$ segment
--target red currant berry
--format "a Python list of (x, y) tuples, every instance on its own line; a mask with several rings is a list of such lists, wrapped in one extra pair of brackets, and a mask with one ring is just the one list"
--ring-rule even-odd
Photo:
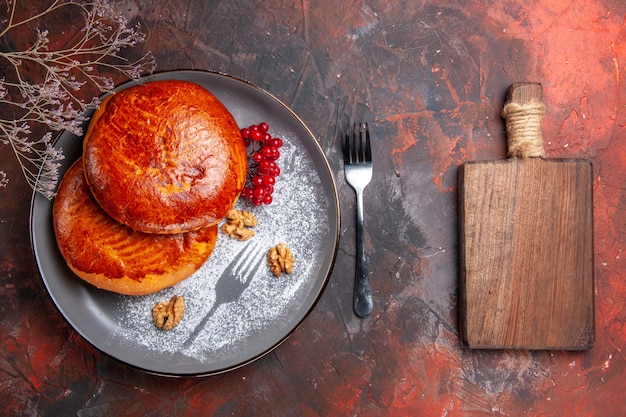
[(272, 149), (274, 148), (268, 147), (264, 147), (261, 149), (261, 153), (264, 159), (268, 159), (268, 160), (272, 159), (273, 154)]
[(259, 175), (255, 175), (257, 176), (254, 176), (252, 181), (255, 188), (256, 187), (260, 187), (264, 185), (265, 185), (264, 179), (265, 177)]
[(275, 183), (275, 177), (271, 175), (267, 175), (267, 176), (262, 177), (263, 185), (268, 186), (273, 186)]
[(257, 141), (257, 142), (262, 140), (264, 135), (258, 130), (254, 130), (252, 131), (251, 132), (251, 137), (253, 141)]
[(271, 150), (269, 159), (273, 160), (274, 161), (278, 160), (280, 156), (280, 153), (278, 149), (274, 147), (270, 147), (269, 149)]
[(252, 198), (253, 196), (253, 188), (249, 187), (244, 187), (244, 188), (242, 191), (242, 196), (244, 196), (246, 198)]
[(259, 163), (258, 168), (258, 170), (259, 174), (266, 175), (267, 175), (272, 168), (271, 161), (269, 161), (264, 159)]
[(261, 122), (249, 126), (240, 130), (248, 151), (249, 165), (247, 176), (247, 184), (242, 191), (241, 195), (247, 199), (256, 206), (263, 204), (271, 204), (276, 178), (280, 173), (280, 169), (275, 162), (280, 156), (280, 149), (283, 145), (282, 139), (272, 137), (269, 131), (269, 126), (267, 122)]
[(261, 187), (257, 187), (253, 189), (253, 199), (262, 198), (265, 194), (265, 189)]

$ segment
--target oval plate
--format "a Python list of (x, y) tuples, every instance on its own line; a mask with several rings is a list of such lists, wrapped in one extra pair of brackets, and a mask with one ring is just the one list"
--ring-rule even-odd
[[(237, 207), (253, 211), (259, 221), (255, 237), (249, 242), (268, 247), (284, 241), (295, 254), (296, 263), (293, 274), (275, 278), (265, 266), (260, 267), (243, 293), (235, 300), (212, 307), (221, 296), (215, 292), (215, 284), (226, 268), (248, 242), (238, 242), (220, 233), (213, 255), (198, 272), (175, 286), (151, 295), (138, 297), (124, 296), (100, 290), (82, 281), (68, 268), (57, 247), (52, 224), (52, 202), (35, 193), (31, 205), (31, 238), (36, 261), (49, 294), (62, 314), (74, 329), (99, 350), (125, 363), (151, 373), (172, 376), (192, 376), (216, 374), (240, 367), (270, 352), (288, 337), (312, 310), (328, 282), (337, 251), (339, 231), (339, 206), (335, 184), (328, 162), (316, 139), (302, 121), (284, 104), (268, 93), (244, 81), (225, 75), (202, 71), (175, 71), (155, 74), (143, 78), (142, 82), (170, 79), (186, 80), (200, 84), (217, 96), (232, 113), (240, 127), (267, 121), (273, 136), (282, 138), (284, 143), (279, 161), (281, 175), (277, 178), (273, 204), (255, 207), (240, 200)], [(174, 293), (185, 297), (186, 311), (180, 325), (167, 332), (157, 329), (152, 322), (151, 311), (155, 303), (167, 301)], [(65, 158), (60, 169), (61, 176), (82, 153), (82, 139), (64, 131), (54, 145), (64, 150)], [(199, 335), (190, 344), (188, 340), (194, 328), (206, 319)], [(116, 91), (138, 84), (129, 82), (118, 87)]]

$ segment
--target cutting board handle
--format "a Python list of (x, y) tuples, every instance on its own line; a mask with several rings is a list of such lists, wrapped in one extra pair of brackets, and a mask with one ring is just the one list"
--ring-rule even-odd
[(545, 156), (542, 133), (543, 116), (545, 112), (545, 106), (543, 102), (542, 85), (538, 83), (525, 82), (511, 84), (507, 92), (506, 102), (502, 111), (502, 116), (505, 120), (508, 142), (508, 157), (512, 158), (519, 157), (524, 158)]

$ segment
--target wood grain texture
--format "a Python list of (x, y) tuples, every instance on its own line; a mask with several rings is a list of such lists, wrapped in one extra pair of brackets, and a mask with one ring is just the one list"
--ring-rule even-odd
[(592, 168), (589, 162), (577, 160), (546, 160), (539, 157), (464, 164), (459, 170), (461, 313), (462, 334), (466, 343), (473, 348), (569, 349), (577, 350), (590, 348), (594, 342), (593, 235), (592, 196)]
[(545, 109), (541, 84), (529, 82), (513, 83), (507, 91), (507, 100), (502, 113), (506, 123), (509, 160), (467, 163), (459, 170), (461, 332), (466, 343), (472, 348), (504, 348), (580, 350), (590, 348), (594, 343), (593, 235), (592, 168), (590, 163), (582, 160), (546, 160), (543, 147), (542, 126)]

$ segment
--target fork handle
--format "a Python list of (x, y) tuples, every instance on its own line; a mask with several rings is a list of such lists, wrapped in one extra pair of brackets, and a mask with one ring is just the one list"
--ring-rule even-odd
[(354, 310), (357, 316), (364, 318), (368, 316), (372, 313), (373, 307), (372, 293), (370, 284), (368, 268), (365, 251), (364, 236), (364, 231), (363, 198), (362, 192), (357, 192), (357, 244), (356, 267), (354, 298)]

